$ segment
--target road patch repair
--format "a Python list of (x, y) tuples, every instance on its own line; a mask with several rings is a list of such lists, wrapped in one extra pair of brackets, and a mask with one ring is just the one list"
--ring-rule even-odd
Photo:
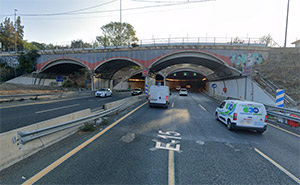
[[(86, 109), (81, 111), (76, 112), (63, 116), (41, 122), (24, 127), (20, 128), (0, 134), (0, 171), (22, 160), (47, 147), (79, 131), (82, 126), (87, 122), (83, 119), (93, 115), (96, 113), (92, 113), (90, 109)], [(110, 112), (111, 109), (114, 109), (113, 106), (119, 106), (123, 103), (122, 109), (125, 109), (130, 106), (144, 99), (144, 95), (127, 98), (120, 101), (112, 102), (108, 103), (105, 107), (109, 107), (107, 116), (108, 115), (119, 113), (119, 110), (115, 112)], [(67, 123), (77, 122), (75, 121), (79, 120), (77, 124), (71, 125), (67, 125)], [(56, 130), (60, 125), (64, 125), (61, 130)], [(45, 135), (38, 136), (41, 133), (45, 132)], [(97, 119), (92, 119), (95, 124)], [(106, 110), (101, 110), (99, 114), (100, 114)]]

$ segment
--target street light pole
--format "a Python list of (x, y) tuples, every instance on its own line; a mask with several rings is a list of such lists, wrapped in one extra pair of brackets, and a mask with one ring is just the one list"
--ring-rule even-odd
[(122, 0), (120, 0), (120, 46), (122, 46)]
[(17, 9), (14, 9), (14, 17), (15, 27), (15, 31), (14, 29), (15, 33), (15, 44), (14, 42), (15, 46), (15, 52), (17, 52), (17, 34), (16, 36), (17, 30), (16, 17), (16, 15)]
[(286, 21), (286, 25), (285, 36), (284, 47), (286, 47), (287, 37), (288, 21), (289, 9), (289, 4), (290, 0), (288, 0), (287, 11)]

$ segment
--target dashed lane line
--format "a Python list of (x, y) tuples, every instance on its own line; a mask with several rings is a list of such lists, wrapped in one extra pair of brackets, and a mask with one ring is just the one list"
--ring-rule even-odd
[(208, 111), (200, 104), (199, 105), (204, 111)]
[(72, 104), (74, 105), (70, 105), (56, 108), (50, 109), (45, 110), (36, 112), (36, 114), (44, 113), (47, 112), (54, 111), (58, 110), (72, 107), (78, 106), (81, 104)]

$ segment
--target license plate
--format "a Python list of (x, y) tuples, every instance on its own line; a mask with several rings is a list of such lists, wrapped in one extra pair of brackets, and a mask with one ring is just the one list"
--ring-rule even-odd
[(151, 101), (157, 101), (157, 99), (151, 99)]
[(245, 121), (241, 121), (241, 124), (244, 125), (250, 125), (252, 123)]

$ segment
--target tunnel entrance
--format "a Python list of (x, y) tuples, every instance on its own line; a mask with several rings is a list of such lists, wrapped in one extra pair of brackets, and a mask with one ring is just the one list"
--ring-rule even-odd
[(142, 76), (142, 73), (139, 73), (135, 75), (128, 79), (128, 87), (130, 90), (138, 88), (140, 88), (144, 90), (145, 86), (145, 77)]
[(172, 73), (167, 76), (166, 80), (169, 87), (172, 91), (176, 91), (176, 87), (186, 88), (193, 92), (198, 92), (205, 88), (205, 76), (201, 74), (196, 72), (186, 71), (177, 71), (179, 72)]

